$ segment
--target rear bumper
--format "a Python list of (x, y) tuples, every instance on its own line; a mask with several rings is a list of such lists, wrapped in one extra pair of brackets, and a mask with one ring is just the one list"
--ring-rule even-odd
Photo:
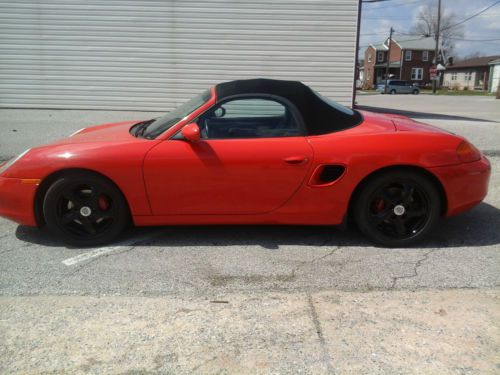
[(473, 207), (481, 202), (486, 197), (488, 190), (488, 186), (491, 170), (491, 166), (487, 158), (483, 156), (479, 161), (457, 165), (432, 168), (429, 168), (440, 180), (444, 188), (447, 198), (447, 209), (446, 216), (452, 216), (463, 212)]
[(26, 180), (15, 178), (10, 178), (0, 177), (0, 216), (11, 220), (23, 225), (32, 226), (36, 226), (36, 222), (34, 214), (34, 198), (38, 185), (33, 183), (32, 180)]

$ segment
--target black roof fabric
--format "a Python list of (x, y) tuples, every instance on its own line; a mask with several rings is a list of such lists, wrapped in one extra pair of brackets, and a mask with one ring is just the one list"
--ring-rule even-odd
[(313, 90), (304, 84), (298, 81), (291, 81), (267, 79), (261, 79), (237, 80), (218, 84), (215, 86), (218, 101), (235, 95), (250, 94), (266, 94), (282, 97), (290, 101), (300, 112), (305, 122), (309, 135), (315, 135), (324, 134), (352, 127), (360, 123), (362, 119), (361, 115), (356, 111), (352, 114), (345, 113), (333, 107), (320, 98)]

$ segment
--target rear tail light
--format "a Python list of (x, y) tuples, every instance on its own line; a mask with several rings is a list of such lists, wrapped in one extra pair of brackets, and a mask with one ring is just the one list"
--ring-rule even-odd
[(473, 162), (481, 159), (481, 153), (477, 148), (467, 141), (462, 141), (459, 145), (456, 150), (458, 158), (463, 162)]

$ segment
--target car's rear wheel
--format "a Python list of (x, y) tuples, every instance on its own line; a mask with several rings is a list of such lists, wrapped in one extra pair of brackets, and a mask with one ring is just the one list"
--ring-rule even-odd
[(361, 232), (370, 240), (380, 245), (390, 247), (402, 247), (411, 245), (423, 239), (435, 225), (439, 218), (441, 205), (440, 194), (433, 182), (425, 175), (411, 171), (400, 170), (389, 172), (376, 176), (368, 181), (361, 189), (354, 204), (354, 218)]
[(397, 90), (394, 89), (390, 90), (390, 94), (393, 95), (397, 94), (396, 93), (396, 91)]
[(109, 242), (119, 236), (125, 229), (130, 221), (130, 217), (128, 207), (122, 194), (116, 186), (105, 178), (89, 173), (69, 173), (56, 180), (49, 188), (43, 200), (43, 214), (48, 228), (66, 243), (75, 246), (93, 246)]
[(415, 89), (412, 91), (413, 96), (414, 95), (415, 95), (419, 94), (419, 90)]

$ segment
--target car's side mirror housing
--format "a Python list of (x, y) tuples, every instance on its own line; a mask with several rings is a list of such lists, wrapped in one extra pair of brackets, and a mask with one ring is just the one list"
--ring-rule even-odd
[(181, 133), (183, 137), (187, 140), (191, 142), (198, 142), (200, 139), (200, 130), (197, 124), (195, 123), (189, 123), (182, 128)]

